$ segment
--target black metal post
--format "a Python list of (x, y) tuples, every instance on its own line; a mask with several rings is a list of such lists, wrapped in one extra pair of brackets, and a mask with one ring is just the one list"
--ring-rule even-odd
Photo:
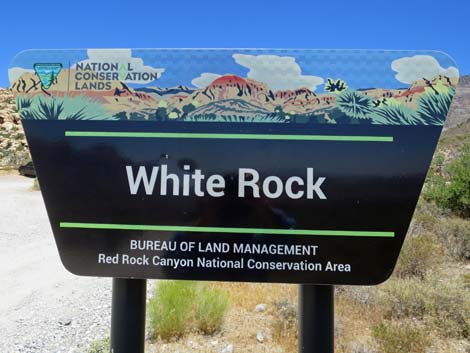
[(334, 287), (323, 285), (300, 285), (299, 288), (299, 353), (334, 353)]
[(138, 279), (125, 279), (113, 278), (112, 301), (111, 328), (111, 353), (144, 353), (145, 345), (145, 323), (146, 301), (146, 280)]

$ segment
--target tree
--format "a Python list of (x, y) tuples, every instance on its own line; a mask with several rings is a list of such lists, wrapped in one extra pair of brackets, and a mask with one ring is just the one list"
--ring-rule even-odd
[(328, 78), (324, 88), (325, 91), (332, 93), (339, 93), (344, 91), (348, 89), (346, 82), (340, 79), (335, 80), (331, 78)]
[(470, 216), (470, 143), (466, 143), (463, 147), (461, 156), (457, 159), (449, 163), (443, 170), (442, 175), (436, 174), (430, 174), (425, 190), (425, 197), (436, 202), (437, 206), (450, 209), (466, 217)]
[(156, 110), (155, 115), (155, 120), (158, 121), (165, 121), (167, 118), (167, 112), (166, 108), (162, 107), (160, 107)]
[(114, 115), (117, 118), (115, 119), (122, 120), (127, 120), (127, 113), (123, 111), (121, 111)]
[(196, 106), (194, 104), (190, 103), (182, 107), (183, 111), (183, 117), (185, 117), (190, 113), (196, 109)]

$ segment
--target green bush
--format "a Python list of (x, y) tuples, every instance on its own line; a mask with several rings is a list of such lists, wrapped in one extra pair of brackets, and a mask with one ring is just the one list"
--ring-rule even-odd
[(433, 173), (429, 174), (426, 186), (424, 190), (424, 196), (428, 199), (434, 201), (438, 206), (450, 209), (457, 213), (466, 217), (470, 217), (470, 144), (468, 143), (462, 146), (461, 156), (444, 167), (442, 175)]
[(197, 328), (199, 331), (205, 334), (212, 334), (218, 330), (222, 325), (225, 314), (228, 308), (229, 300), (228, 296), (226, 293), (219, 289), (206, 286), (201, 286), (196, 295), (196, 306), (195, 317)]
[(228, 296), (221, 290), (210, 287), (206, 284), (189, 281), (162, 281), (157, 286), (154, 297), (148, 303), (148, 310), (150, 331), (153, 338), (160, 338), (166, 340), (179, 337), (192, 330), (198, 330), (206, 334), (211, 334), (218, 330), (221, 326), (228, 307)]
[(427, 234), (417, 236), (409, 235), (406, 239), (403, 246), (396, 266), (394, 272), (395, 275), (401, 278), (416, 276), (423, 279), (427, 272), (432, 269), (442, 261), (444, 252), (442, 246), (435, 236)]
[(376, 291), (376, 299), (377, 303), (381, 309), (385, 319), (403, 320), (404, 319), (417, 319), (431, 324), (443, 337), (462, 338), (468, 338), (470, 333), (470, 292), (460, 283), (456, 283), (446, 284), (438, 278), (428, 277), (423, 281), (410, 278), (404, 279), (393, 279), (378, 287)]
[(110, 339), (109, 337), (101, 340), (94, 341), (88, 350), (87, 353), (108, 353), (110, 350)]
[(389, 321), (385, 321), (373, 327), (372, 334), (377, 344), (379, 349), (378, 351), (382, 353), (425, 353), (427, 348), (430, 344), (430, 339), (426, 330), (411, 322), (405, 321), (401, 322)]
[(153, 338), (157, 338), (168, 339), (172, 337), (178, 337), (184, 334), (187, 330), (189, 326), (189, 322), (193, 314), (196, 289), (196, 283), (189, 281), (161, 281), (157, 286), (154, 297), (149, 301), (148, 306), (149, 320), (150, 328)]

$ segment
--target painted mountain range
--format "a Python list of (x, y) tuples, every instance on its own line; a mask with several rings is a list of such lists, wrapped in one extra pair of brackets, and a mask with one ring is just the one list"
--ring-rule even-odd
[[(458, 79), (441, 75), (417, 81), (401, 89), (371, 88), (364, 89), (348, 87), (348, 83), (336, 78), (327, 80), (321, 93), (316, 93), (305, 87), (289, 90), (273, 90), (265, 83), (231, 74), (220, 76), (204, 87), (196, 88), (181, 86), (167, 88), (155, 87), (132, 88), (127, 84), (118, 80), (95, 82), (85, 89), (74, 80), (74, 69), (63, 69), (57, 76), (47, 91), (42, 88), (40, 79), (33, 73), (26, 72), (10, 86), (17, 97), (20, 114), (23, 119), (48, 119), (45, 109), (57, 106), (61, 109), (47, 109), (48, 114), (56, 111), (56, 119), (113, 119), (130, 120), (244, 122), (352, 124), (390, 124), (413, 125), (417, 124), (440, 125), (444, 122)], [(92, 89), (99, 86), (106, 89)], [(82, 110), (73, 109), (82, 106)]]

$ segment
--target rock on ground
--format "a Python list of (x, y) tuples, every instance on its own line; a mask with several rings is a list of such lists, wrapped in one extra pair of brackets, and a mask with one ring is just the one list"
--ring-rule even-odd
[(60, 261), (40, 192), (30, 190), (33, 180), (15, 175), (0, 176), (0, 213), (4, 221), (0, 229), (0, 353), (85, 353), (92, 341), (108, 336), (110, 327), (111, 279), (103, 278), (79, 277), (71, 274), (65, 270)]

